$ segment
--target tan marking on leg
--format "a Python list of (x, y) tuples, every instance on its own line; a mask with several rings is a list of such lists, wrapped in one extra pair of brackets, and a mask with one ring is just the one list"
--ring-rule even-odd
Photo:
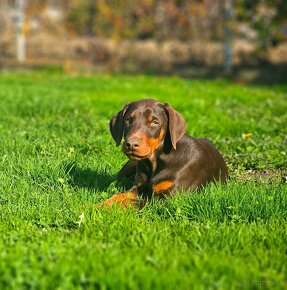
[(169, 189), (174, 185), (174, 182), (170, 181), (166, 180), (168, 181), (163, 181), (159, 183), (152, 186), (153, 191), (156, 193), (160, 193)]
[(103, 207), (110, 208), (112, 204), (118, 204), (122, 207), (120, 208), (125, 208), (129, 206), (131, 206), (137, 201), (138, 197), (138, 196), (136, 193), (132, 192), (123, 192), (125, 193), (115, 194), (107, 200), (97, 205), (97, 207)]

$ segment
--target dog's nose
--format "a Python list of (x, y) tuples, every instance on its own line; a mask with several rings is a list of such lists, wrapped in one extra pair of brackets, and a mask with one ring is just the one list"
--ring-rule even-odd
[(140, 145), (140, 144), (139, 140), (135, 139), (131, 140), (127, 140), (126, 144), (126, 148), (129, 150), (135, 151), (139, 149)]

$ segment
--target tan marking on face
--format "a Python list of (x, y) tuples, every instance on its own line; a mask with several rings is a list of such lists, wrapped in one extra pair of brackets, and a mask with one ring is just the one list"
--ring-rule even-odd
[(152, 122), (153, 118), (150, 114), (148, 117), (148, 121), (151, 122)]
[(156, 193), (160, 193), (169, 189), (174, 185), (174, 182), (170, 181), (166, 180), (168, 181), (163, 181), (159, 183), (152, 186), (153, 191)]
[(163, 128), (160, 132), (160, 134), (158, 138), (147, 138), (147, 143), (151, 150), (151, 152), (152, 152), (158, 148), (163, 138), (164, 134), (164, 131)]
[(141, 156), (146, 156), (154, 152), (159, 146), (162, 140), (163, 140), (164, 134), (165, 133), (163, 129), (160, 132), (159, 137), (155, 138), (149, 138), (145, 136), (140, 136), (136, 134), (131, 137), (140, 140), (141, 144), (141, 146), (139, 150), (136, 150), (137, 153)]

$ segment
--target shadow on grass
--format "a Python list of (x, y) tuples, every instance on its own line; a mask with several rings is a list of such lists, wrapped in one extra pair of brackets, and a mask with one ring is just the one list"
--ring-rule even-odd
[(112, 175), (102, 171), (103, 172), (96, 171), (89, 168), (81, 168), (79, 167), (75, 164), (70, 164), (66, 166), (66, 171), (69, 175), (70, 177), (70, 181), (69, 183), (73, 186), (75, 186), (81, 188), (86, 188), (90, 190), (96, 190), (103, 191), (107, 190), (107, 189), (112, 182), (116, 180), (115, 176)]
[(78, 165), (74, 164), (69, 164), (65, 166), (66, 168), (66, 172), (69, 174), (70, 178), (69, 184), (81, 188), (86, 188), (90, 190), (106, 191), (113, 182), (115, 182), (117, 186), (122, 189), (126, 189), (131, 187), (133, 183), (134, 178), (125, 179), (117, 182), (116, 175), (112, 175), (103, 171), (96, 171), (89, 168), (81, 168), (77, 166)]

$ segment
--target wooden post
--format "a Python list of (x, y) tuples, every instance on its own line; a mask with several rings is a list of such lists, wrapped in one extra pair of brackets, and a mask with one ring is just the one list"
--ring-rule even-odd
[(24, 18), (25, 0), (16, 0), (15, 5), (15, 16), (16, 36), (17, 55), (17, 59), (20, 64), (24, 63), (24, 62), (26, 58), (26, 40), (24, 28)]
[(232, 40), (233, 36), (232, 25), (233, 16), (234, 18), (232, 0), (224, 0), (224, 45), (223, 49), (224, 57), (224, 74), (228, 76), (232, 74), (233, 57)]

